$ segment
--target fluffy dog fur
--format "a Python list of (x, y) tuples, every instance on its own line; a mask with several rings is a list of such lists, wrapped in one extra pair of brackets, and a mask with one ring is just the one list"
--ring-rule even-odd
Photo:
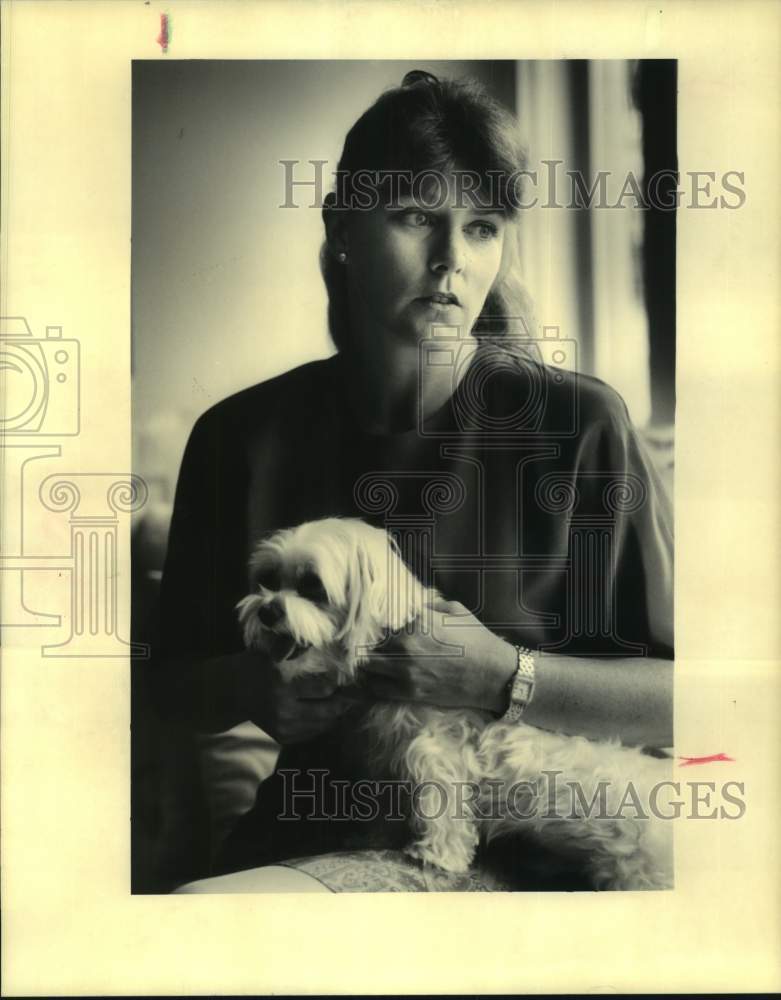
[[(384, 703), (368, 708), (362, 725), (369, 762), (418, 787), (425, 784), (412, 823), (414, 839), (407, 849), (412, 856), (451, 872), (463, 872), (470, 867), (479, 841), (522, 832), (539, 840), (547, 849), (582, 861), (596, 889), (664, 889), (672, 886), (671, 823), (631, 815), (613, 819), (577, 814), (568, 782), (576, 782), (589, 803), (603, 782), (609, 812), (615, 813), (630, 781), (647, 813), (649, 789), (668, 777), (667, 763), (618, 744), (561, 735), (517, 723), (506, 723), (480, 711), (443, 709), (420, 703)], [(247, 647), (271, 651), (286, 679), (327, 672), (341, 684), (352, 684), (369, 651), (380, 643), (388, 630), (397, 631), (426, 611), (437, 594), (420, 583), (405, 565), (388, 534), (357, 519), (329, 518), (279, 532), (259, 544), (250, 563), (257, 589), (237, 605)], [(480, 798), (466, 808), (456, 809), (456, 789), (460, 782), (481, 788)], [(442, 789), (448, 806), (440, 818), (421, 821), (419, 814), (436, 815), (442, 805)], [(545, 773), (560, 772), (557, 781), (540, 780)]]

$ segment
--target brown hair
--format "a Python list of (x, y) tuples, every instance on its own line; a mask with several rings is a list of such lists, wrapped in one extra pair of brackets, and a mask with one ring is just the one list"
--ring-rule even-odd
[[(353, 182), (359, 176), (375, 175), (378, 194), (387, 196), (389, 179), (394, 177), (398, 189), (404, 177), (418, 177), (427, 170), (444, 175), (466, 170), (478, 181), (474, 196), (504, 212), (513, 222), (518, 220), (520, 209), (520, 180), (527, 161), (519, 137), (519, 127), (513, 116), (474, 80), (441, 80), (418, 69), (406, 75), (401, 86), (385, 92), (349, 129), (337, 169), (337, 191), (327, 197), (324, 211), (350, 211), (356, 200), (366, 196), (365, 185), (359, 191)], [(520, 276), (520, 249), (518, 225), (507, 226), (502, 266), (472, 331), (476, 336), (530, 333), (532, 316), (531, 302)], [(337, 349), (342, 350), (350, 344), (347, 293), (343, 266), (335, 259), (326, 242), (321, 249), (320, 263), (329, 298), (328, 315), (329, 330)]]

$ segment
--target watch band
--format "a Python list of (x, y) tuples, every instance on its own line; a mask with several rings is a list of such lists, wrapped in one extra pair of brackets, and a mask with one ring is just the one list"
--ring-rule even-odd
[(525, 646), (516, 646), (517, 656), (517, 668), (508, 685), (509, 705), (501, 720), (508, 722), (517, 722), (531, 701), (533, 696), (535, 681), (535, 665), (532, 651)]

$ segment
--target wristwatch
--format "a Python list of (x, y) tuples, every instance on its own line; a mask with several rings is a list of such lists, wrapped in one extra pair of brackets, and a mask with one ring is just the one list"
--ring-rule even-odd
[(535, 685), (535, 669), (534, 658), (531, 650), (523, 646), (516, 646), (517, 656), (517, 668), (508, 685), (509, 704), (507, 709), (502, 717), (501, 721), (512, 722), (518, 721), (532, 699)]

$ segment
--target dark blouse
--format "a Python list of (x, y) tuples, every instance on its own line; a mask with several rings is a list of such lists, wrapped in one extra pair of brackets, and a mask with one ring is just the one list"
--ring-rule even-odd
[(269, 531), (330, 515), (357, 516), (393, 532), (414, 572), (449, 599), (464, 603), (485, 625), (512, 642), (573, 655), (672, 656), (672, 520), (667, 498), (617, 393), (595, 378), (563, 372), (532, 362), (473, 364), (450, 401), (434, 415), (421, 414), (417, 428), (405, 433), (378, 435), (360, 431), (350, 412), (342, 382), (340, 358), (305, 365), (224, 400), (199, 418), (191, 434), (180, 470), (162, 586), (162, 646), (171, 655), (215, 656), (243, 648), (234, 605), (249, 591), (248, 556), (256, 541)]

